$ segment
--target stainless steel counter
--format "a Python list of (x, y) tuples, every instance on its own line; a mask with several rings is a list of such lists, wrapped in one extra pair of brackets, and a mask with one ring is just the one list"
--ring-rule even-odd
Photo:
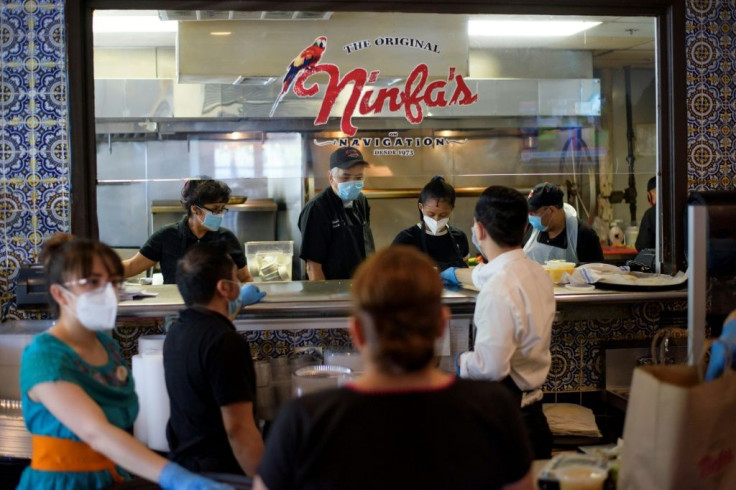
[[(315, 317), (324, 317), (347, 316), (350, 310), (349, 281), (336, 280), (334, 281), (305, 281), (258, 283), (261, 290), (266, 291), (267, 295), (260, 303), (247, 306), (238, 317), (244, 319), (252, 318)], [(652, 292), (623, 292), (594, 289), (589, 291), (574, 291), (561, 287), (555, 287), (555, 296), (560, 309), (577, 304), (647, 302), (682, 300), (687, 299), (687, 290)], [(143, 286), (142, 291), (158, 294), (154, 297), (121, 301), (118, 314), (124, 316), (163, 316), (177, 313), (183, 306), (183, 301), (175, 285)], [(452, 309), (453, 313), (468, 313), (473, 311), (477, 291), (463, 289), (458, 291), (444, 290), (443, 301)]]

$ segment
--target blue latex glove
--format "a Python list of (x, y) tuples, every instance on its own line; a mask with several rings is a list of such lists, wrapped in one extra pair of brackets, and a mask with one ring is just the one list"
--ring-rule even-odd
[(448, 267), (440, 273), (440, 276), (443, 280), (446, 286), (460, 286), (460, 282), (458, 281), (456, 276), (455, 271), (458, 267)]
[(243, 306), (245, 306), (259, 302), (262, 298), (266, 296), (266, 292), (261, 292), (255, 284), (249, 283), (241, 286), (240, 295), (240, 299)]
[(164, 466), (159, 478), (158, 484), (165, 490), (235, 490), (232, 486), (214, 481), (192, 472), (173, 462), (170, 462)]
[(726, 367), (727, 358), (730, 358), (732, 368), (736, 368), (736, 318), (727, 322), (723, 327), (722, 333), (717, 342), (712, 345), (710, 361), (705, 376), (705, 380), (708, 381), (718, 378), (722, 373)]

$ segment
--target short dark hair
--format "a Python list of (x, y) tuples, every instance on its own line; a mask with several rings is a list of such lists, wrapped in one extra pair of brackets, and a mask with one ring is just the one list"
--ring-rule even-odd
[[(41, 257), (41, 261), (44, 267), (48, 287), (54, 284), (63, 285), (71, 280), (86, 278), (92, 273), (94, 258), (99, 257), (108, 274), (112, 278), (122, 278), (124, 274), (122, 262), (116, 252), (106, 244), (90, 239), (78, 237), (64, 233), (56, 233), (44, 242)], [(54, 313), (58, 312), (58, 305), (50, 293), (49, 298)]]
[(657, 183), (656, 176), (650, 178), (647, 184), (647, 192), (648, 192), (657, 188)]
[(438, 335), (438, 325), (442, 310), (442, 297), (443, 285), (432, 259), (415, 248), (405, 245), (393, 245), (374, 254), (361, 264), (355, 274), (352, 287), (352, 296), (354, 315), (364, 318), (364, 332), (372, 360), (381, 371), (396, 374), (415, 372), (427, 366), (434, 357), (434, 342)]
[(193, 179), (185, 182), (181, 192), (181, 203), (189, 217), (191, 214), (191, 206), (195, 205), (200, 207), (206, 204), (215, 203), (226, 203), (229, 201), (231, 190), (228, 185), (221, 181), (210, 179)]
[(235, 265), (227, 250), (226, 244), (219, 242), (214, 243), (198, 243), (188, 251), (177, 263), (176, 283), (180, 293), (186, 305), (206, 304), (213, 298), (218, 280), (232, 280), (233, 269)]
[(520, 246), (523, 241), (525, 231), (528, 221), (528, 205), (527, 200), (522, 193), (514, 189), (502, 186), (491, 186), (484, 190), (476, 203), (474, 217), (490, 235), (493, 241), (501, 246), (508, 247)]

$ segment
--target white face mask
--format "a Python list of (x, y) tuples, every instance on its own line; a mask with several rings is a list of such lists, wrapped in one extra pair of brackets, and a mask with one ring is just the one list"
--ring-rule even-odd
[(423, 215), (424, 222), (429, 229), (433, 234), (437, 234), (438, 230), (442, 230), (449, 222), (449, 218), (444, 218), (440, 220), (435, 220), (425, 215)]
[(64, 290), (76, 298), (75, 311), (72, 312), (82, 325), (89, 330), (93, 331), (108, 330), (114, 328), (118, 304), (118, 297), (111, 283), (107, 283), (105, 287), (83, 293), (79, 295), (75, 295), (70, 290)]

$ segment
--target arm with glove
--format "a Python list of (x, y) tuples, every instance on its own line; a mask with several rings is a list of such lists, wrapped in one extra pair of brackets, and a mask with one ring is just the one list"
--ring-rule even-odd
[(705, 380), (708, 381), (718, 378), (726, 368), (726, 364), (730, 359), (730, 368), (736, 368), (736, 309), (726, 318), (720, 337), (712, 344), (710, 361), (706, 373)]

